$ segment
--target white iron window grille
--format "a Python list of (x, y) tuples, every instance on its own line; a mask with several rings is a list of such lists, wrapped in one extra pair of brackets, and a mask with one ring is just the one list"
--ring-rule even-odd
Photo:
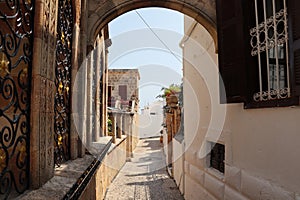
[(288, 52), (288, 33), (286, 0), (255, 0), (255, 12), (256, 26), (250, 30), (251, 41), (250, 41), (252, 49), (251, 54), (253, 56), (257, 56), (258, 60), (259, 74), (259, 91), (253, 95), (253, 99), (257, 102), (277, 99), (281, 99), (290, 97), (289, 69)]

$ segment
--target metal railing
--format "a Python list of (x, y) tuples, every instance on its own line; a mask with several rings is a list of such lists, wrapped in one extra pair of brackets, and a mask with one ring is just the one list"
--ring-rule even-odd
[(14, 198), (28, 189), (30, 182), (29, 178), (30, 148), (30, 99), (33, 43), (33, 29), (34, 1), (8, 0), (2, 0), (0, 3), (0, 77), (0, 199), (10, 199)]
[(65, 200), (78, 199), (82, 194), (82, 193), (85, 189), (93, 176), (95, 175), (96, 171), (103, 161), (112, 143), (112, 140), (110, 140), (110, 141), (104, 148), (100, 155), (96, 158), (93, 161), (88, 167), (82, 175), (78, 178), (76, 182), (63, 198)]
[[(251, 53), (252, 56), (257, 56), (258, 60), (259, 74), (259, 92), (255, 93), (253, 96), (254, 101), (263, 101), (286, 98), (290, 97), (289, 69), (288, 50), (288, 32), (286, 0), (279, 1), (273, 0), (255, 0), (255, 9), (256, 27), (250, 29), (251, 43), (252, 50)], [(266, 66), (266, 75), (262, 74)], [(260, 9), (261, 3), (263, 4), (263, 10)]]

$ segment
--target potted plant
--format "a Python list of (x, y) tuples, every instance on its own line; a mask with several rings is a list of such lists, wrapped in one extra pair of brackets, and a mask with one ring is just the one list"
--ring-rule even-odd
[(112, 120), (111, 119), (107, 119), (107, 126), (108, 136), (112, 136)]
[(178, 98), (180, 91), (181, 93), (181, 89), (180, 85), (175, 84), (171, 84), (168, 88), (164, 87), (162, 87), (161, 91), (163, 91), (163, 94), (158, 95), (156, 98), (164, 98), (166, 99), (166, 103), (169, 105), (170, 104), (177, 104), (178, 102)]

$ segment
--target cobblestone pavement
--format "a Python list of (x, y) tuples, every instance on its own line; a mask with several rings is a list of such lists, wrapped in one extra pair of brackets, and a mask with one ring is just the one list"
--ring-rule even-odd
[(159, 138), (151, 138), (149, 139), (144, 139), (140, 140), (131, 160), (126, 163), (110, 186), (106, 195), (105, 200), (169, 200), (173, 199), (180, 200), (184, 200), (180, 193), (174, 181), (169, 176), (166, 171), (165, 160), (163, 152), (162, 145), (159, 141)]

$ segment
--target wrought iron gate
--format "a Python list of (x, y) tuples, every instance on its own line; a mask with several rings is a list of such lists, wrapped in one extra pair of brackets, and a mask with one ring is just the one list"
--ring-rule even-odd
[(58, 18), (57, 33), (56, 56), (56, 67), (55, 71), (56, 77), (55, 84), (56, 84), (55, 107), (55, 126), (54, 124), (55, 132), (54, 136), (55, 146), (55, 164), (59, 166), (63, 162), (69, 159), (70, 155), (69, 149), (70, 137), (70, 98), (71, 76), (72, 38), (73, 25), (72, 4), (71, 0), (59, 0), (58, 7)]
[(2, 0), (0, 3), (0, 199), (13, 198), (27, 189), (29, 185), (29, 152), (30, 130), (29, 116), (30, 112), (30, 87), (32, 60), (33, 34), (33, 9), (34, 1), (30, 0)]

